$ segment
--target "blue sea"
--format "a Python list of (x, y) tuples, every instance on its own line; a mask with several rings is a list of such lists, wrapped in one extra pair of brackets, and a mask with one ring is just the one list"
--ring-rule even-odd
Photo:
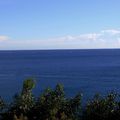
[(90, 50), (45, 50), (13, 51), (0, 51), (0, 95), (4, 97), (4, 99), (9, 99), (16, 93), (20, 92), (22, 85), (23, 80), (30, 77), (34, 78), (36, 81), (36, 88), (32, 91), (36, 94), (34, 95), (38, 95), (47, 87), (49, 87), (54, 88), (57, 83), (62, 83), (64, 86), (65, 91), (67, 96), (74, 96), (76, 93), (81, 92), (86, 98), (90, 98), (91, 97), (96, 93), (106, 94), (107, 93), (111, 91), (113, 91), (120, 92), (120, 49), (92, 49)]

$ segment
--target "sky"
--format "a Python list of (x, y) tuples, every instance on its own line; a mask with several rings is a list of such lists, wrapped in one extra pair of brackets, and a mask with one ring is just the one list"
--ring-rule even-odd
[(120, 0), (0, 0), (0, 50), (14, 50), (49, 49), (87, 49), (116, 48), (120, 48)]

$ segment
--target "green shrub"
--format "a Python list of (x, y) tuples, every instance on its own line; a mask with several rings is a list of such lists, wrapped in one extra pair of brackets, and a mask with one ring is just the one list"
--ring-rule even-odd
[(99, 95), (95, 95), (94, 99), (91, 101), (87, 103), (85, 112), (85, 116), (87, 120), (97, 120), (95, 119), (100, 120), (112, 120), (114, 115), (116, 110), (117, 110), (118, 106), (117, 98), (117, 94), (113, 93), (108, 94), (106, 97), (102, 97)]
[[(49, 88), (45, 90), (43, 94), (41, 94), (41, 95), (38, 99), (31, 114), (30, 115), (32, 115), (36, 117), (36, 119), (45, 120), (71, 120), (75, 119), (76, 116), (75, 116), (77, 109), (79, 109), (81, 98), (81, 96), (79, 95), (72, 99), (66, 99), (64, 92), (63, 86), (59, 84), (58, 84), (55, 89), (56, 90), (53, 90)], [(32, 116), (30, 116), (31, 120), (33, 119)]]
[(55, 89), (48, 88), (44, 90), (44, 92), (37, 98), (35, 98), (32, 92), (32, 91), (35, 86), (35, 81), (31, 79), (28, 79), (23, 82), (23, 87), (20, 93), (14, 96), (13, 102), (9, 104), (5, 104), (5, 103), (1, 97), (0, 98), (0, 120), (120, 120), (120, 104), (119, 95), (115, 93), (111, 93), (104, 97), (100, 96), (99, 94), (95, 95), (95, 97), (84, 105), (84, 108), (81, 107), (81, 101), (82, 97), (81, 94), (79, 94), (72, 98), (66, 98), (64, 90), (63, 85), (59, 84), (56, 85)]

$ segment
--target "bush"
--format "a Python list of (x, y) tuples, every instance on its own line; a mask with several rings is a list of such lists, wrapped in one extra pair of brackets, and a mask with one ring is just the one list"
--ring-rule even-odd
[(87, 103), (85, 112), (86, 112), (85, 116), (87, 120), (97, 120), (95, 119), (100, 120), (113, 120), (116, 109), (117, 111), (118, 105), (117, 98), (117, 94), (113, 93), (108, 94), (105, 98), (104, 98), (98, 95), (95, 96), (93, 100)]
[(32, 110), (30, 115), (33, 115), (28, 118), (32, 118), (29, 120), (33, 120), (33, 118), (36, 118), (36, 120), (65, 120), (72, 120), (76, 117), (75, 113), (76, 115), (77, 108), (78, 110), (80, 106), (81, 96), (79, 95), (72, 99), (66, 99), (64, 92), (63, 87), (62, 85), (58, 84), (55, 89), (56, 90), (53, 90), (49, 88), (45, 90), (43, 94), (41, 94), (41, 95), (37, 100), (36, 104)]
[(32, 92), (32, 90), (35, 86), (35, 81), (31, 79), (24, 80), (23, 87), (20, 93), (14, 96), (13, 102), (7, 105), (0, 96), (0, 120), (120, 120), (120, 104), (119, 95), (115, 93), (111, 93), (104, 97), (101, 96), (97, 94), (97, 95), (84, 106), (84, 108), (81, 107), (81, 101), (82, 97), (81, 94), (79, 94), (72, 98), (67, 98), (65, 95), (63, 86), (61, 84), (57, 84), (55, 88), (55, 89), (48, 88), (44, 90), (44, 92), (37, 98), (35, 98)]

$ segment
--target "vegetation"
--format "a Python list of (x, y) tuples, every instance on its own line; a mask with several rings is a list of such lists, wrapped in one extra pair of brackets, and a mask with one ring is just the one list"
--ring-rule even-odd
[(97, 95), (91, 100), (87, 102), (85, 106), (82, 109), (81, 105), (81, 101), (82, 97), (80, 93), (73, 98), (67, 98), (65, 95), (63, 87), (61, 84), (56, 85), (55, 89), (48, 88), (37, 98), (35, 98), (32, 92), (32, 90), (35, 86), (35, 81), (31, 79), (24, 80), (23, 87), (20, 93), (14, 96), (13, 101), (12, 103), (8, 104), (7, 105), (1, 97), (0, 98), (0, 120), (120, 120), (120, 104), (119, 95), (114, 93), (111, 93), (104, 97)]

